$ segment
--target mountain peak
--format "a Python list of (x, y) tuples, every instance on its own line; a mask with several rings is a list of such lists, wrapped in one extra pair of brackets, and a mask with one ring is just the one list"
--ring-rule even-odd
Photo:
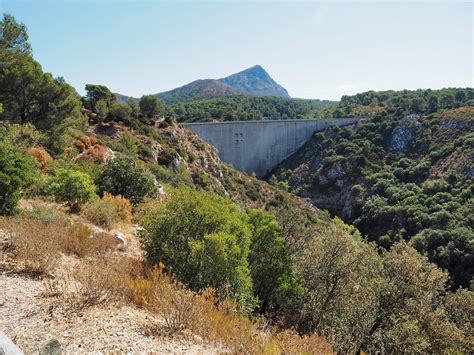
[(262, 66), (258, 64), (245, 70), (242, 72), (246, 71), (258, 74), (265, 74), (269, 76), (265, 69)]
[(290, 97), (288, 93), (284, 88), (274, 81), (262, 66), (258, 64), (254, 66), (237, 73), (221, 79), (219, 81), (226, 84), (239, 91), (249, 95), (266, 96), (271, 96)]

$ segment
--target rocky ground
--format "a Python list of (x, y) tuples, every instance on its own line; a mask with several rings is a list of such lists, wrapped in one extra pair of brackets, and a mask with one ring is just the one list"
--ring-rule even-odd
[(150, 324), (160, 322), (153, 315), (146, 311), (127, 306), (113, 305), (97, 306), (86, 309), (82, 312), (71, 312), (58, 306), (55, 298), (45, 296), (45, 281), (34, 280), (3, 272), (0, 276), (0, 329), (8, 336), (26, 353), (35, 353), (53, 339), (58, 341), (63, 352), (72, 353), (95, 352), (128, 352), (141, 353), (145, 352), (162, 353), (217, 353), (223, 351), (215, 347), (205, 344), (198, 338), (188, 334), (172, 337), (165, 335), (150, 335)]

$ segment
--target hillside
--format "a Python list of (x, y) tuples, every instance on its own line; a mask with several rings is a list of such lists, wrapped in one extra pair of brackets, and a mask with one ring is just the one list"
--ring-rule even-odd
[[(305, 198), (310, 198), (316, 206), (327, 209), (348, 223), (353, 224), (370, 240), (385, 248), (389, 248), (398, 241), (406, 240), (440, 266), (450, 272), (453, 288), (470, 286), (474, 275), (474, 263), (472, 245), (474, 238), (472, 214), (473, 203), (474, 153), (473, 137), (474, 131), (474, 107), (461, 107), (468, 102), (470, 93), (459, 88), (456, 103), (457, 109), (442, 109), (425, 115), (409, 114), (396, 103), (398, 94), (372, 93), (375, 98), (384, 98), (374, 107), (357, 104), (353, 109), (375, 110), (374, 116), (362, 120), (352, 127), (330, 129), (316, 135), (294, 155), (288, 158), (275, 172), (276, 178), (287, 182), (290, 190)], [(354, 97), (348, 97), (340, 103), (352, 101)], [(415, 93), (411, 93), (413, 100), (420, 100)], [(447, 91), (432, 92), (433, 97)]]
[[(197, 80), (183, 86), (168, 91), (155, 94), (155, 96), (166, 104), (174, 104), (187, 101), (248, 95), (253, 96), (272, 96), (289, 98), (287, 91), (273, 80), (265, 70), (261, 66), (257, 65), (253, 67), (227, 77), (216, 80), (212, 79)], [(126, 103), (131, 97), (117, 93), (115, 95), (118, 102)]]
[(165, 92), (154, 95), (168, 105), (178, 102), (193, 100), (206, 99), (218, 97), (222, 97), (242, 95), (241, 91), (236, 90), (229, 86), (216, 80), (211, 79), (197, 80), (178, 88)]
[(259, 65), (256, 65), (252, 67), (224, 78), (219, 79), (219, 81), (245, 94), (257, 96), (272, 96), (289, 98), (290, 97), (286, 89), (274, 81), (266, 71)]
[(333, 106), (337, 103), (326, 100), (315, 100), (293, 99), (278, 97), (267, 97), (239, 96), (241, 97), (218, 98), (214, 99), (182, 102), (167, 106), (165, 109), (165, 116), (176, 119), (179, 122), (221, 121), (266, 120), (295, 119), (320, 118), (322, 110)]

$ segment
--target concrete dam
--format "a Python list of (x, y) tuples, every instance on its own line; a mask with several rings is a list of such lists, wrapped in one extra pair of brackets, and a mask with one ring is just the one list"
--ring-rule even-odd
[(272, 120), (250, 121), (205, 122), (189, 123), (183, 123), (183, 126), (194, 131), (202, 139), (217, 148), (220, 157), (224, 162), (231, 163), (235, 168), (248, 174), (254, 173), (260, 178), (264, 176), (281, 162), (294, 153), (306, 142), (311, 138), (314, 132), (321, 131), (332, 125), (337, 126), (344, 126), (357, 122), (357, 117), (347, 118), (299, 120)]

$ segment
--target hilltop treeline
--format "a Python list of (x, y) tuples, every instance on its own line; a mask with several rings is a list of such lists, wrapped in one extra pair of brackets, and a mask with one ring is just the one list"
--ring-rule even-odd
[(350, 117), (356, 115), (393, 115), (397, 116), (411, 114), (409, 113), (424, 114), (433, 113), (441, 110), (457, 108), (464, 106), (474, 106), (474, 88), (445, 88), (438, 90), (425, 89), (394, 91), (393, 90), (376, 92), (370, 91), (350, 96), (343, 96), (337, 106), (332, 107), (324, 111), (324, 115), (328, 115), (328, 117)]
[(293, 99), (277, 97), (241, 96), (210, 99), (177, 103), (166, 107), (166, 116), (176, 118), (178, 122), (220, 121), (255, 120), (272, 120), (295, 119), (319, 118), (318, 112), (322, 109), (334, 105), (334, 102), (323, 100), (315, 100)]

